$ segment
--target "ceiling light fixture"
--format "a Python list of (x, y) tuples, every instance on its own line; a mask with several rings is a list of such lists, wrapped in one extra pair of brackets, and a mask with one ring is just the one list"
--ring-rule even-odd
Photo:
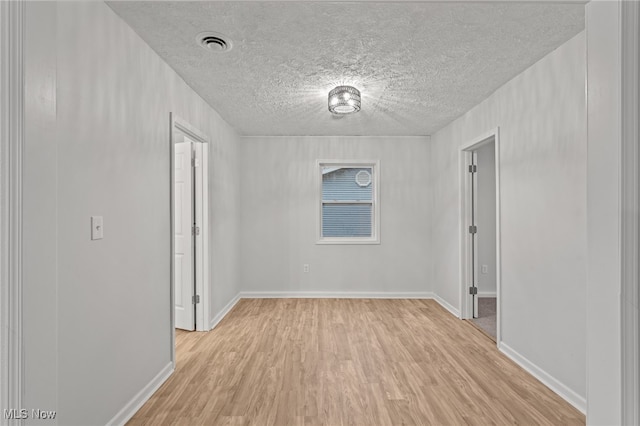
[(329, 92), (328, 99), (328, 108), (331, 113), (336, 114), (347, 114), (360, 111), (361, 107), (361, 96), (359, 90), (351, 86), (338, 86)]

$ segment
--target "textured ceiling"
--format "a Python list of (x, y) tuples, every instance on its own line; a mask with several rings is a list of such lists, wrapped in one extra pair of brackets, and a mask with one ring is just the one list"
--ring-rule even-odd
[[(251, 2), (136, 2), (124, 1), (108, 3), (162, 58), (232, 126), (242, 135), (429, 135), (470, 109), (512, 78), (585, 28), (583, 4), (539, 3), (453, 3)], [(362, 112), (337, 118), (327, 111), (327, 92), (339, 84), (353, 85), (362, 91)], [(195, 35), (203, 31), (215, 31), (230, 36), (235, 47), (223, 54), (207, 51), (196, 44)]]

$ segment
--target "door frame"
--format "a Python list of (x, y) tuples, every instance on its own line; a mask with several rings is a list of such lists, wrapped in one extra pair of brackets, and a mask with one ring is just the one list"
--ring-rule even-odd
[(496, 344), (499, 345), (501, 338), (501, 255), (500, 202), (500, 137), (499, 126), (485, 133), (462, 145), (459, 151), (459, 192), (460, 196), (459, 205), (460, 268), (459, 280), (460, 302), (460, 319), (468, 319), (472, 318), (472, 309), (473, 297), (469, 294), (468, 289), (472, 271), (469, 267), (472, 257), (472, 248), (473, 240), (468, 228), (471, 218), (471, 186), (468, 176), (468, 168), (471, 163), (472, 152), (494, 140), (496, 195), (496, 306)]
[[(24, 54), (26, 19), (26, 1), (0, 2), (0, 58), (3, 65), (0, 71), (0, 91), (4, 94), (0, 98), (0, 406), (4, 408), (22, 408), (24, 375), (23, 350), (23, 276), (22, 250), (23, 246), (23, 206), (22, 202), (23, 180), (23, 155), (25, 144), (25, 96), (24, 92), (25, 72)], [(14, 424), (2, 416), (0, 420), (0, 424)]]
[(640, 111), (640, 54), (638, 50), (640, 46), (640, 4), (636, 2), (623, 2), (619, 5), (621, 64), (620, 95), (621, 100), (620, 185), (620, 226), (621, 290), (620, 294), (621, 322), (621, 372), (622, 424), (638, 424), (640, 420), (640, 335), (640, 316), (638, 312), (640, 301), (638, 254), (640, 253), (640, 221), (638, 213), (640, 209), (640, 168), (638, 164), (640, 157), (640, 127), (638, 123), (638, 115)]
[(201, 207), (196, 209), (196, 220), (200, 219), (200, 238), (196, 238), (194, 257), (202, 261), (196, 263), (197, 267), (194, 275), (195, 279), (195, 288), (196, 294), (201, 296), (200, 303), (196, 304), (196, 331), (208, 331), (210, 327), (206, 320), (209, 316), (209, 285), (204, 285), (209, 283), (209, 232), (208, 209), (209, 205), (208, 188), (209, 165), (208, 156), (208, 145), (209, 141), (205, 134), (173, 113), (170, 113), (170, 136), (169, 140), (170, 146), (170, 177), (169, 181), (170, 191), (170, 315), (172, 354), (172, 361), (175, 366), (175, 307), (174, 252), (175, 248), (174, 225), (174, 166), (175, 142), (174, 131), (178, 130), (186, 135), (195, 142), (203, 144), (203, 154), (199, 167), (200, 172), (195, 173), (194, 185), (202, 191), (196, 191), (196, 200), (200, 194)]

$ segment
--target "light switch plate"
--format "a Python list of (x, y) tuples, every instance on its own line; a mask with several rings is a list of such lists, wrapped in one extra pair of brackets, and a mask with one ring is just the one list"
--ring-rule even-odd
[(91, 219), (91, 239), (94, 240), (98, 240), (103, 238), (103, 217), (101, 216), (92, 216)]
[(482, 265), (481, 269), (481, 273), (486, 274), (488, 273), (488, 265)]

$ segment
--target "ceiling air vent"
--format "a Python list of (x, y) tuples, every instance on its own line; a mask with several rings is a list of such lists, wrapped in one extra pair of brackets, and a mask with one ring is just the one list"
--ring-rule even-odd
[(197, 43), (202, 47), (208, 50), (216, 52), (225, 52), (231, 50), (232, 46), (231, 40), (227, 37), (222, 34), (213, 32), (204, 32), (197, 35), (196, 38)]

